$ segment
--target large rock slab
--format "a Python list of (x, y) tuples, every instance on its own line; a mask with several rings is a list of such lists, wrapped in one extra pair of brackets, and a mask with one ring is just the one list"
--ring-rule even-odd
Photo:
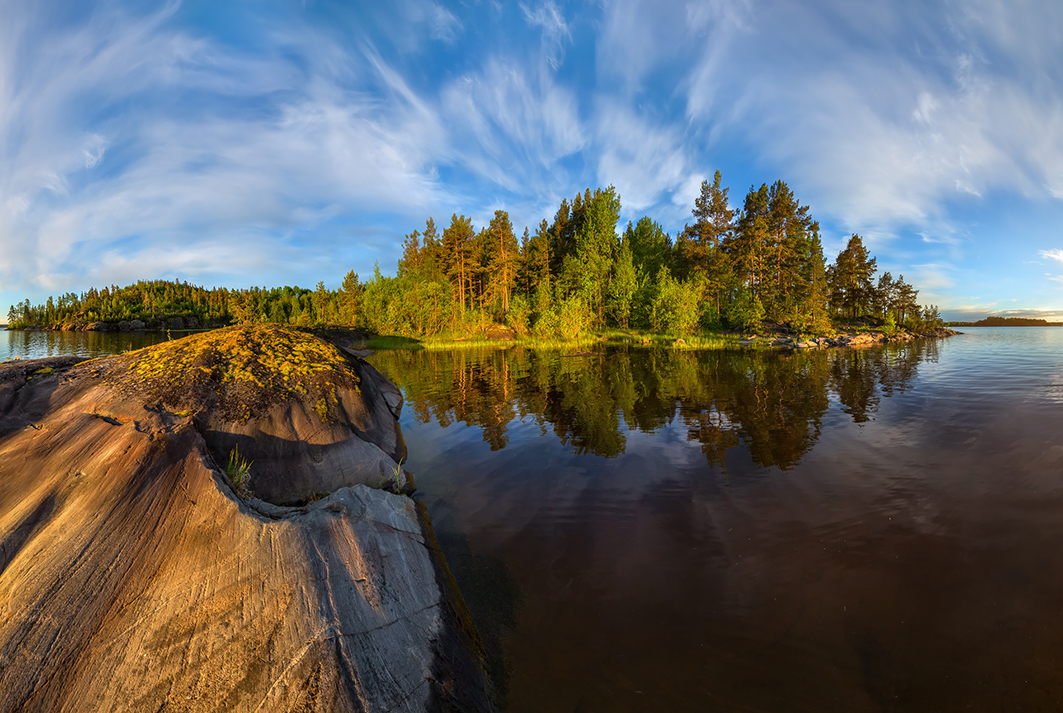
[(402, 394), (367, 362), (306, 331), (284, 327), (230, 327), (171, 341), (103, 362), (94, 368), (102, 381), (113, 387), (97, 408), (120, 420), (131, 418), (146, 404), (170, 413), (191, 415), (217, 462), (224, 465), (233, 451), (254, 464), (251, 489), (261, 499), (280, 504), (297, 504), (342, 487), (359, 484), (411, 491), (414, 483), (400, 467), (407, 451), (396, 422), (402, 407)]
[[(140, 353), (70, 365), (71, 359), (42, 366), (29, 362), (0, 367), (0, 710), (51, 711), (354, 711), (493, 710), (481, 649), (422, 507), (407, 497), (358, 484), (342, 486), (327, 496), (296, 508), (235, 495), (206, 437), (231, 422), (207, 409), (205, 397), (215, 398), (214, 409), (251, 404), (249, 422), (267, 423), (281, 404), (258, 400), (237, 381), (182, 381), (185, 391), (160, 400), (151, 377), (136, 376)], [(375, 406), (346, 412), (347, 397), (340, 397), (334, 417), (355, 439), (385, 427), (371, 419)], [(316, 394), (307, 380), (304, 393), (284, 391), (284, 399), (303, 408)], [(251, 467), (253, 487), (265, 463), (258, 460)], [(292, 418), (292, 438), (306, 425)], [(296, 469), (295, 456), (277, 473)], [(367, 401), (365, 379), (355, 384)], [(230, 386), (242, 394), (231, 401)]]

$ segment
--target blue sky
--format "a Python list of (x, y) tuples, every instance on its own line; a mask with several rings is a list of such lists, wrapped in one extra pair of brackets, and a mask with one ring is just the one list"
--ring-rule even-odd
[(820, 222), (829, 260), (853, 231), (862, 234), (884, 270), (903, 275), (950, 318), (1006, 313), (1063, 318), (1063, 4), (1055, 0), (634, 2), (434, 2), (67, 2), (0, 0), (0, 313), (19, 300), (150, 278), (176, 278), (208, 286), (338, 285), (345, 271), (393, 273), (402, 238), (432, 215), (441, 226), (457, 211), (484, 225), (497, 207), (507, 209), (519, 231), (553, 215), (560, 200), (588, 187), (615, 185), (623, 202), (623, 221), (649, 214), (673, 234), (687, 222), (700, 181), (719, 169), (736, 205), (752, 184), (784, 179)]

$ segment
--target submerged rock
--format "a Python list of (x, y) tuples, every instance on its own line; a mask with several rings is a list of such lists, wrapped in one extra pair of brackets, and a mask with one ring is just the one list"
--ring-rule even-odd
[[(373, 450), (343, 447), (351, 438), (372, 446), (390, 460), (401, 451), (392, 394), (376, 371), (306, 332), (260, 327), (222, 330), (115, 357), (76, 363), (71, 358), (0, 365), (0, 710), (493, 711), (482, 651), (422, 507), (406, 497), (367, 487), (373, 468), (332, 473), (329, 464)], [(251, 463), (249, 485), (257, 497), (241, 499), (220, 467), (231, 441)], [(301, 506), (284, 506), (286, 475), (327, 496)]]

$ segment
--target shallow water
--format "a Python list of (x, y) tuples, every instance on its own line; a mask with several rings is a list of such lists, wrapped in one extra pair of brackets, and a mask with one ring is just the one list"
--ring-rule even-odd
[(701, 711), (1055, 710), (1063, 702), (1063, 329), (974, 329), (948, 340), (860, 351), (776, 353), (604, 349), (592, 358), (519, 350), (378, 353), (372, 359), (407, 395), (402, 424), (419, 490), (481, 633), (510, 711)]

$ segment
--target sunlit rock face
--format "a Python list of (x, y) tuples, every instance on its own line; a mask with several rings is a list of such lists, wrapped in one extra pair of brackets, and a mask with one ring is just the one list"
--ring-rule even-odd
[(106, 361), (89, 370), (110, 387), (111, 401), (100, 405), (120, 422), (134, 417), (146, 404), (164, 413), (191, 417), (217, 463), (224, 466), (233, 452), (254, 464), (251, 490), (262, 500), (283, 504), (299, 504), (342, 487), (363, 483), (375, 488), (413, 489), (399, 466), (406, 453), (396, 421), (403, 405), (401, 394), (370, 365), (337, 346), (304, 331), (281, 327), (233, 327), (166, 343)]
[[(221, 330), (125, 355), (75, 364), (67, 358), (0, 366), (0, 710), (362, 711), (492, 710), (491, 697), (476, 636), (434, 539), (426, 514), (409, 498), (371, 487), (394, 481), (404, 447), (396, 425), (397, 391), (367, 365), (308, 332), (262, 327)], [(223, 471), (232, 448), (251, 465), (247, 497), (238, 497)], [(292, 507), (304, 492), (316, 498)]]

